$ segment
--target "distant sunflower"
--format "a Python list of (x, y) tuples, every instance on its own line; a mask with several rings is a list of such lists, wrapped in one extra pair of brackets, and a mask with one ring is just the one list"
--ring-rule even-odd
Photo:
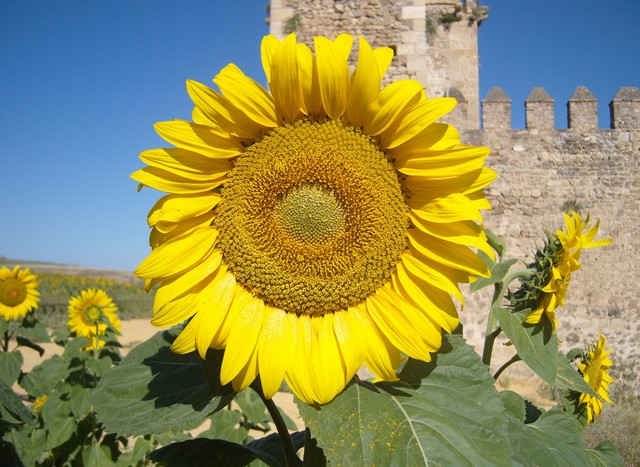
[(565, 230), (557, 230), (554, 237), (548, 242), (542, 255), (547, 260), (542, 267), (548, 279), (538, 294), (536, 305), (531, 313), (526, 316), (525, 321), (530, 324), (538, 324), (543, 317), (547, 318), (554, 328), (559, 325), (554, 311), (565, 304), (567, 291), (571, 278), (571, 274), (581, 268), (580, 257), (582, 249), (594, 248), (608, 245), (612, 242), (609, 238), (594, 240), (599, 231), (599, 221), (589, 229), (589, 216), (585, 219), (575, 211), (568, 214), (564, 213), (565, 225)]
[(45, 394), (38, 397), (33, 401), (32, 408), (33, 411), (40, 411), (42, 408), (46, 403), (48, 399), (48, 395)]
[(615, 380), (609, 375), (609, 371), (613, 365), (613, 362), (609, 356), (610, 351), (606, 346), (606, 340), (604, 336), (600, 335), (598, 341), (586, 353), (583, 357), (582, 362), (578, 364), (578, 368), (584, 379), (598, 396), (593, 396), (586, 393), (581, 393), (578, 401), (579, 407), (585, 410), (588, 423), (594, 422), (601, 413), (603, 409), (604, 402), (612, 403), (609, 397), (609, 384)]
[(272, 36), (264, 37), (260, 51), (270, 93), (230, 63), (213, 80), (220, 92), (192, 80), (186, 88), (194, 103), (193, 122), (177, 120), (155, 124), (156, 132), (175, 147), (143, 151), (139, 158), (148, 165), (131, 176), (142, 185), (170, 193), (157, 202), (148, 215), (152, 251), (135, 272), (150, 286), (157, 285), (152, 323), (168, 327), (192, 318), (171, 347), (180, 354), (196, 350), (204, 357), (208, 348), (225, 348), (220, 377), (223, 384), (231, 381), (238, 392), (259, 376), (265, 397), (272, 397), (284, 380), (302, 401), (325, 403), (336, 397), (363, 364), (382, 380), (393, 380), (404, 355), (428, 362), (441, 345), (443, 329), (449, 333), (460, 323), (452, 297), (463, 300), (457, 284), (490, 274), (475, 250), (492, 254), (483, 230), (481, 210), (491, 208), (482, 191), (495, 179), (495, 172), (483, 167), (489, 148), (462, 145), (454, 127), (435, 122), (454, 108), (455, 98), (426, 98), (422, 85), (414, 80), (402, 80), (379, 89), (394, 52), (390, 48), (373, 48), (361, 37), (357, 64), (352, 74), (347, 63), (354, 38), (343, 33), (333, 41), (323, 37), (314, 38), (315, 55), (292, 34), (281, 41)]
[(0, 317), (10, 321), (23, 319), (31, 310), (37, 308), (40, 296), (37, 289), (38, 285), (37, 278), (28, 268), (21, 268), (17, 265), (12, 269), (5, 267), (0, 267)]
[(113, 301), (105, 291), (98, 289), (88, 289), (80, 292), (80, 294), (71, 298), (68, 304), (68, 314), (69, 316), (68, 325), (71, 331), (77, 335), (86, 337), (90, 339), (91, 343), (87, 348), (98, 349), (104, 345), (104, 341), (100, 346), (100, 339), (95, 338), (106, 334), (107, 329), (110, 325), (116, 332), (120, 332), (121, 326), (117, 313), (117, 307)]

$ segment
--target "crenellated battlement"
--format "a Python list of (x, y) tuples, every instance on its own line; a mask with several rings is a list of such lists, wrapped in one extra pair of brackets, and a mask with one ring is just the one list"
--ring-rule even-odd
[[(568, 129), (583, 132), (598, 130), (598, 101), (586, 86), (578, 86), (566, 104), (567, 108)], [(640, 130), (640, 90), (636, 87), (621, 87), (609, 104), (610, 116), (610, 128), (624, 130)], [(542, 87), (535, 87), (524, 102), (525, 122), (525, 128), (531, 130), (555, 130), (555, 101)], [(482, 102), (482, 116), (483, 130), (504, 130), (512, 128), (512, 101), (501, 87), (492, 87)]]

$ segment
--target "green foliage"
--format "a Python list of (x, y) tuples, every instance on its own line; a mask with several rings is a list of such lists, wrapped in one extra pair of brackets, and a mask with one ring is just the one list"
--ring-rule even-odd
[[(106, 373), (95, 393), (93, 401), (99, 418), (108, 431), (124, 436), (164, 433), (192, 429), (198, 426), (211, 414), (224, 404), (223, 396), (232, 393), (228, 388), (222, 388), (217, 380), (208, 382), (205, 376), (205, 368), (197, 355), (193, 354), (184, 356), (172, 353), (169, 348), (178, 333), (174, 330), (158, 333), (148, 340), (131, 351), (119, 366), (115, 367)], [(211, 351), (208, 357), (208, 364), (215, 365), (216, 353)]]
[(429, 364), (410, 360), (400, 375), (401, 381), (397, 383), (376, 385), (352, 384), (336, 400), (318, 410), (299, 403), (303, 417), (330, 461), (340, 465), (504, 465), (509, 461), (506, 427), (503, 422), (504, 408), (491, 378), (476, 353), (458, 336), (450, 336), (435, 361)]
[(294, 33), (299, 29), (301, 22), (301, 18), (300, 14), (296, 13), (285, 21), (283, 28), (283, 32), (286, 34)]

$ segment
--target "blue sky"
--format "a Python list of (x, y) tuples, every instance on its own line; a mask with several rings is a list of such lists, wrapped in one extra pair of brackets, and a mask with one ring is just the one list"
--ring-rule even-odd
[[(0, 53), (3, 71), (0, 75), (0, 118), (3, 148), (0, 164), (0, 256), (132, 270), (147, 253), (146, 213), (160, 194), (148, 189), (138, 193), (128, 175), (140, 166), (137, 155), (143, 149), (164, 145), (151, 126), (156, 121), (189, 117), (191, 105), (183, 86), (187, 77), (207, 83), (222, 66), (232, 61), (250, 75), (262, 80), (258, 54), (259, 40), (267, 32), (265, 0), (203, 1), (130, 0), (104, 1), (55, 0), (49, 1), (3, 1), (0, 10)], [(490, 17), (480, 28), (481, 96), (493, 85), (501, 85), (513, 100), (515, 127), (523, 127), (523, 101), (533, 86), (544, 86), (556, 100), (557, 126), (566, 127), (565, 103), (577, 85), (587, 85), (600, 101), (601, 126), (608, 126), (607, 104), (621, 85), (640, 85), (640, 65), (638, 61), (640, 1), (546, 1), (524, 2), (489, 0)]]

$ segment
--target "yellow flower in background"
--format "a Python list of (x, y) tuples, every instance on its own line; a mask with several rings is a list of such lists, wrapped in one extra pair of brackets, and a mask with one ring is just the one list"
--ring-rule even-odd
[(588, 214), (585, 220), (579, 213), (573, 211), (568, 214), (564, 213), (565, 226), (565, 230), (557, 230), (556, 235), (562, 245), (562, 254), (560, 259), (560, 263), (571, 272), (580, 269), (580, 257), (582, 249), (587, 249), (600, 247), (608, 245), (613, 241), (609, 238), (594, 240), (599, 230), (599, 219), (594, 226), (589, 227), (590, 217)]
[(594, 422), (601, 413), (603, 409), (604, 402), (612, 403), (609, 397), (609, 384), (615, 380), (608, 374), (613, 364), (611, 358), (609, 357), (610, 351), (606, 346), (606, 340), (604, 336), (600, 335), (597, 342), (585, 355), (582, 362), (578, 364), (578, 368), (584, 379), (595, 392), (598, 397), (585, 393), (581, 393), (579, 397), (578, 403), (586, 412), (587, 421), (590, 423)]
[(35, 399), (32, 405), (32, 410), (35, 411), (39, 411), (46, 403), (48, 399), (48, 395), (45, 394), (40, 396)]
[[(566, 300), (566, 295), (572, 273), (580, 269), (580, 257), (582, 249), (593, 248), (609, 245), (613, 241), (609, 238), (594, 240), (599, 231), (599, 221), (593, 226), (589, 228), (589, 215), (584, 220), (578, 212), (573, 211), (568, 214), (564, 214), (565, 230), (558, 230), (555, 235), (560, 247), (553, 255), (555, 264), (548, 266), (551, 268), (549, 280), (541, 289), (540, 297), (536, 308), (526, 316), (525, 322), (531, 324), (538, 324), (544, 316), (548, 319), (554, 329), (559, 325), (555, 313), (556, 308), (563, 306)], [(553, 250), (552, 241), (549, 245)]]
[(90, 342), (86, 347), (85, 345), (84, 350), (89, 351), (98, 350), (102, 349), (105, 345), (105, 341), (96, 336), (91, 336), (90, 338)]
[(37, 308), (40, 296), (37, 288), (38, 284), (37, 277), (27, 268), (21, 268), (17, 265), (12, 269), (5, 267), (0, 267), (0, 316), (6, 320), (19, 320), (23, 318), (32, 310)]
[(120, 332), (121, 326), (119, 318), (117, 314), (117, 307), (107, 293), (99, 289), (88, 289), (80, 292), (80, 294), (71, 298), (68, 304), (68, 313), (69, 317), (68, 324), (70, 330), (79, 336), (83, 336), (89, 338), (93, 342), (87, 347), (99, 349), (104, 345), (104, 341), (100, 347), (99, 340), (94, 338), (105, 334), (110, 325), (116, 332)]
[(389, 48), (373, 48), (360, 37), (357, 65), (352, 73), (347, 62), (354, 38), (343, 33), (333, 41), (323, 37), (314, 38), (315, 55), (292, 34), (282, 41), (267, 35), (260, 49), (270, 93), (231, 63), (212, 79), (220, 92), (194, 81), (187, 81), (187, 90), (194, 103), (193, 122), (180, 120), (157, 123), (154, 129), (176, 148), (150, 149), (139, 155), (146, 166), (131, 176), (142, 185), (170, 193), (159, 200), (148, 214), (152, 251), (135, 272), (151, 286), (157, 285), (152, 323), (167, 327), (191, 319), (171, 347), (178, 353), (197, 351), (204, 358), (208, 348), (225, 348), (220, 377), (224, 384), (231, 382), (237, 391), (244, 389), (259, 375), (265, 397), (271, 398), (284, 380), (296, 395), (305, 402), (326, 403), (336, 396), (364, 363), (381, 380), (395, 380), (397, 366), (407, 356), (426, 361), (441, 347), (442, 329), (450, 333), (459, 323), (453, 297), (462, 302), (459, 284), (490, 273), (474, 250), (493, 255), (483, 231), (481, 210), (491, 208), (482, 191), (495, 179), (495, 172), (483, 167), (489, 148), (462, 145), (457, 130), (437, 121), (456, 106), (453, 98), (427, 98), (419, 81), (402, 79), (381, 89), (381, 82), (394, 54)]

